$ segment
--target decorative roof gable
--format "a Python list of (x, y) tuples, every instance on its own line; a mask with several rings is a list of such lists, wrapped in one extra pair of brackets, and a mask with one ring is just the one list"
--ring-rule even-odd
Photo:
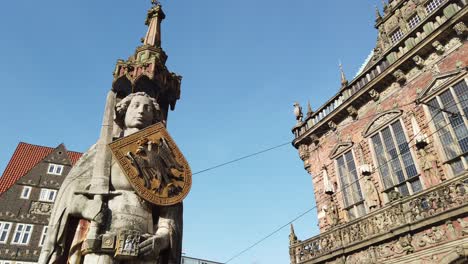
[[(28, 143), (20, 142), (17, 147), (10, 160), (5, 170), (0, 179), (0, 195), (7, 190), (39, 163), (52, 153), (56, 148), (47, 147), (29, 144)], [(66, 152), (73, 166), (77, 162), (82, 154), (77, 152), (67, 151)]]

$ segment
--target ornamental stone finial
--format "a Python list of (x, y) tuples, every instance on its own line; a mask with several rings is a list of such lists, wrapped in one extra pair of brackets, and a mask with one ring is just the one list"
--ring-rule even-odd
[(339, 64), (341, 79), (341, 87), (342, 89), (348, 86), (348, 80), (346, 78), (342, 65), (341, 61)]

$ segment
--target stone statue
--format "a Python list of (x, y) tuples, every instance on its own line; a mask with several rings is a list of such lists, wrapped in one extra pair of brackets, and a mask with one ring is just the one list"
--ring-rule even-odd
[(331, 226), (337, 225), (339, 220), (338, 217), (338, 208), (334, 200), (332, 195), (330, 195), (329, 194), (330, 200), (327, 207), (325, 209), (326, 214), (327, 218), (327, 223)]
[[(111, 91), (108, 97), (100, 141), (89, 149), (68, 175), (60, 190), (51, 217), (47, 239), (40, 256), (39, 263), (95, 263), (99, 264), (122, 263), (130, 263), (179, 264), (181, 257), (182, 231), (182, 203), (169, 206), (160, 206), (147, 202), (136, 193), (122, 170), (109, 153), (107, 145), (112, 139), (113, 123), (122, 128), (122, 136), (128, 136), (162, 120), (159, 106), (155, 99), (142, 92), (132, 93), (116, 103), (116, 95)], [(174, 176), (167, 173), (166, 168), (158, 168), (161, 178)], [(74, 247), (82, 250), (71, 251)], [(115, 114), (115, 120), (109, 118)], [(176, 169), (179, 164), (172, 164)]]
[(434, 186), (439, 183), (439, 179), (437, 171), (437, 162), (435, 157), (433, 154), (429, 153), (423, 148), (419, 149), (419, 150), (421, 165), (425, 178), (429, 181), (429, 186)]
[(294, 112), (297, 122), (298, 125), (302, 123), (303, 115), (302, 108), (298, 102), (295, 102), (293, 106), (294, 106)]
[(380, 200), (379, 195), (377, 189), (372, 181), (371, 177), (369, 176), (365, 176), (367, 177), (364, 177), (363, 187), (365, 196), (365, 201), (369, 210), (372, 211), (376, 209), (380, 206)]

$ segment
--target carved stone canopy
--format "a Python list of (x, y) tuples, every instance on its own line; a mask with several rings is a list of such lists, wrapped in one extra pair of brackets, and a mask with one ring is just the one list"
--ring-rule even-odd
[(389, 110), (391, 111), (386, 111), (380, 114), (369, 123), (366, 127), (363, 132), (363, 137), (368, 137), (374, 133), (390, 123), (399, 117), (404, 112), (401, 110)]
[(419, 101), (424, 101), (448, 85), (453, 81), (464, 75), (467, 71), (466, 67), (452, 71), (450, 71), (443, 73), (435, 75), (432, 80), (422, 91), (419, 95), (417, 99)]

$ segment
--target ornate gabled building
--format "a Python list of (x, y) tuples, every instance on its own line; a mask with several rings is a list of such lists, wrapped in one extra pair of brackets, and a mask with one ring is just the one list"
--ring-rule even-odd
[(20, 142), (10, 160), (0, 180), (0, 264), (34, 263), (38, 260), (42, 245), (44, 242), (51, 211), (54, 204), (57, 192), (69, 171), (81, 156), (81, 153), (68, 151), (62, 143), (55, 148), (34, 145)]
[(394, 0), (384, 4), (383, 13), (376, 11), (377, 45), (355, 79), (348, 81), (342, 71), (340, 91), (314, 112), (309, 106), (305, 117), (299, 104), (295, 108), (297, 123), (292, 130), (295, 137), (293, 144), (298, 150), (307, 172), (312, 176), (320, 231), (320, 235), (299, 241), (292, 227), (290, 238), (290, 257), (292, 264), (313, 263), (436, 263), (444, 264), (468, 263), (468, 54), (467, 37), (468, 9), (466, 0)]

